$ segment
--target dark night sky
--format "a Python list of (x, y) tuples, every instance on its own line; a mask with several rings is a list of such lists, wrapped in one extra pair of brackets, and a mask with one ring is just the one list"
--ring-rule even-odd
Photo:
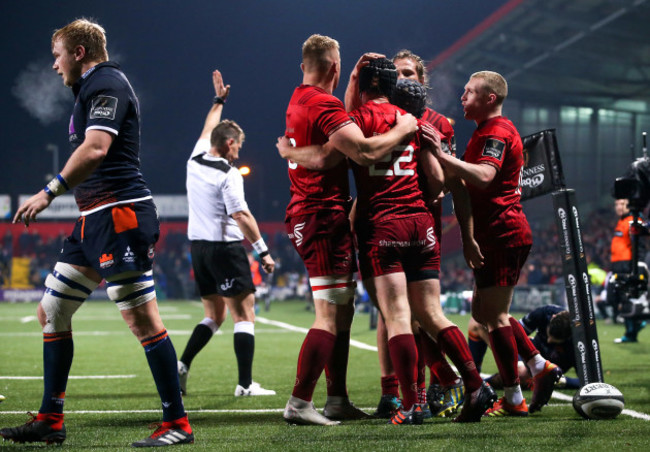
[[(314, 32), (331, 36), (340, 41), (342, 54), (342, 82), (334, 95), (342, 97), (350, 70), (362, 52), (375, 51), (391, 56), (400, 49), (408, 48), (429, 61), (506, 2), (502, 0), (411, 0), (247, 1), (225, 2), (203, 0), (131, 1), (5, 1), (0, 8), (2, 144), (0, 148), (3, 169), (0, 190), (13, 196), (35, 192), (42, 187), (53, 166), (53, 154), (45, 149), (50, 142), (60, 147), (60, 170), (68, 156), (67, 125), (73, 102), (71, 94), (51, 68), (50, 42), (52, 31), (79, 17), (93, 17), (106, 29), (110, 57), (121, 64), (139, 96), (142, 113), (142, 171), (154, 194), (183, 194), (185, 190), (185, 162), (199, 134), (214, 93), (211, 81), (211, 70), (218, 68), (232, 89), (223, 117), (236, 120), (248, 135), (238, 162), (254, 168), (245, 183), (249, 205), (259, 220), (281, 221), (288, 198), (288, 181), (285, 162), (276, 154), (275, 140), (284, 130), (284, 113), (293, 89), (301, 82), (300, 62), (302, 42)], [(467, 142), (472, 128), (458, 129), (459, 149)], [(458, 100), (462, 86), (449, 95)], [(458, 110), (450, 109), (445, 114), (458, 117)]]

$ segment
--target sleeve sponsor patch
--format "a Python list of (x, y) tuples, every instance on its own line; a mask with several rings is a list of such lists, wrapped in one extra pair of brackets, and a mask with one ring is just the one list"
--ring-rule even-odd
[(491, 138), (487, 139), (482, 152), (482, 156), (490, 157), (498, 160), (502, 160), (505, 147), (505, 143), (496, 139)]
[(117, 108), (118, 100), (116, 97), (99, 95), (92, 99), (90, 112), (89, 119), (103, 119), (114, 120), (115, 118)]

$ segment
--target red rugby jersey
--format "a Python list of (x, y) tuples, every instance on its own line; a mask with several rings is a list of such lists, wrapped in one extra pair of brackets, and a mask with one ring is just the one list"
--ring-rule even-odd
[[(420, 151), (419, 140), (417, 135), (409, 142), (398, 146), (382, 161), (367, 167), (360, 166), (351, 161), (357, 189), (357, 218), (366, 218), (371, 222), (376, 222), (426, 213), (426, 209), (418, 181), (418, 160)], [(385, 133), (395, 124), (395, 111), (405, 114), (403, 110), (387, 102), (378, 103), (373, 101), (369, 101), (350, 114), (359, 126), (366, 137)]]
[(479, 189), (468, 182), (467, 187), (470, 195), (474, 220), (475, 237), (482, 249), (495, 249), (501, 247), (512, 247), (532, 244), (532, 236), (530, 228), (520, 203), (521, 187), (521, 173), (523, 166), (523, 148), (520, 136), (512, 122), (504, 117), (500, 116), (483, 121), (474, 132), (469, 142), (463, 158), (467, 163), (487, 163), (498, 169), (494, 179), (486, 189)]
[(421, 120), (428, 122), (438, 130), (442, 135), (442, 143), (443, 151), (452, 155), (456, 155), (456, 144), (453, 127), (451, 125), (448, 119), (443, 115), (427, 107), (421, 118)]
[[(296, 88), (289, 103), (286, 114), (286, 135), (296, 147), (321, 144), (326, 143), (330, 135), (351, 121), (341, 101), (321, 88), (303, 84)], [(350, 198), (347, 170), (347, 164), (344, 160), (335, 167), (324, 171), (313, 171), (289, 161), (289, 174), (291, 199), (286, 210), (286, 217), (306, 214), (325, 209), (344, 210)]]
[[(429, 108), (426, 108), (421, 120), (429, 123), (441, 133), (441, 142), (443, 151), (454, 156), (456, 155), (456, 142), (453, 128), (448, 119), (443, 115)], [(428, 203), (428, 207), (434, 219), (434, 231), (439, 242), (441, 241), (442, 235), (442, 203), (439, 202), (432, 206)], [(423, 193), (427, 194), (425, 175), (421, 174), (422, 189)]]

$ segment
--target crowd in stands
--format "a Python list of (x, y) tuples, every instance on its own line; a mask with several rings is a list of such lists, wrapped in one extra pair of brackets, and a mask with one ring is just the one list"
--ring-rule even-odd
[[(188, 299), (197, 298), (190, 260), (190, 246), (186, 234), (179, 232), (170, 232), (157, 244), (154, 271), (160, 298), (177, 299)], [(15, 242), (10, 232), (2, 237), (0, 253), (0, 288), (9, 286), (12, 257), (29, 257), (29, 284), (35, 287), (43, 287), (45, 279), (55, 261), (65, 237), (63, 233), (55, 237), (45, 238), (34, 232), (25, 229)], [(521, 285), (553, 284), (562, 277), (562, 264), (558, 249), (558, 238), (554, 224), (531, 221), (534, 239), (534, 244), (520, 279)], [(307, 280), (302, 262), (285, 234), (278, 233), (271, 237), (265, 237), (277, 264), (275, 276), (265, 279), (265, 283), (278, 289), (279, 296), (286, 297), (307, 294)], [(583, 240), (586, 251), (591, 261), (607, 270), (610, 241), (615, 219), (607, 208), (591, 212), (583, 221)], [(466, 266), (461, 253), (453, 256), (444, 256), (441, 274), (441, 284), (443, 292), (460, 292), (472, 289), (473, 274)]]

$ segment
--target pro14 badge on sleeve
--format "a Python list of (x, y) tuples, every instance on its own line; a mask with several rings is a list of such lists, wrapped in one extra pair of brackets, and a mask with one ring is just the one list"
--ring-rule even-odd
[(114, 120), (117, 108), (118, 100), (116, 97), (108, 96), (103, 96), (101, 95), (96, 97), (92, 100), (90, 114), (90, 119), (105, 119)]
[(483, 149), (482, 156), (485, 156), (497, 159), (498, 160), (502, 160), (505, 147), (505, 143), (496, 139), (491, 138), (487, 139), (485, 145)]

